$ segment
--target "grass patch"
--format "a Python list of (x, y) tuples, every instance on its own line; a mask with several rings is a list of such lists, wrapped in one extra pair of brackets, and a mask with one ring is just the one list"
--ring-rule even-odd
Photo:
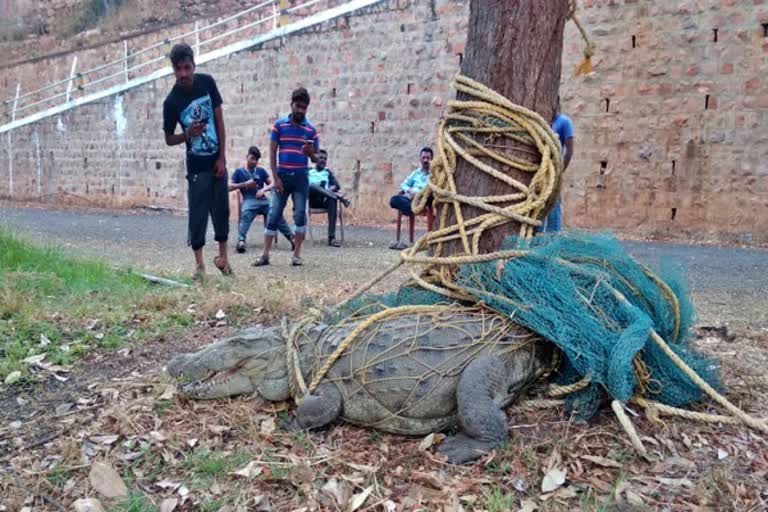
[(113, 509), (120, 512), (159, 512), (159, 508), (151, 504), (149, 500), (144, 495), (138, 494), (133, 494), (121, 504)]
[(225, 499), (219, 499), (206, 501), (200, 504), (200, 512), (217, 512), (227, 505), (228, 501)]
[[(166, 287), (146, 281), (129, 268), (115, 268), (102, 261), (73, 256), (58, 246), (39, 247), (20, 238), (10, 231), (0, 228), (0, 385), (11, 372), (21, 371), (22, 382), (36, 373), (47, 376), (41, 369), (25, 368), (24, 358), (45, 354), (44, 363), (66, 366), (94, 350), (109, 350), (128, 346), (150, 340), (182, 339), (192, 327), (199, 325), (216, 325), (218, 309), (225, 311), (227, 325), (234, 326), (251, 321), (258, 315), (260, 319), (299, 312), (293, 300), (296, 295), (271, 281), (213, 276), (203, 285), (186, 288)], [(174, 280), (190, 285), (191, 278), (169, 276)]]
[(124, 2), (124, 0), (87, 0), (81, 8), (79, 15), (72, 19), (67, 30), (68, 33), (72, 34), (93, 28), (105, 19), (115, 14)]
[(69, 478), (72, 471), (57, 467), (47, 473), (46, 477), (51, 484), (58, 489), (62, 489)]
[(517, 500), (513, 494), (509, 493), (505, 493), (502, 489), (496, 487), (490, 492), (486, 492), (486, 505), (489, 512), (505, 512), (513, 510), (513, 506)]
[(199, 450), (192, 453), (187, 459), (184, 464), (189, 473), (191, 486), (198, 488), (211, 486), (216, 480), (226, 477), (226, 474), (235, 470), (249, 461), (250, 457), (248, 453), (242, 452), (228, 453), (217, 451)]
[(46, 362), (61, 365), (69, 365), (80, 356), (96, 348), (115, 348), (132, 341), (139, 341), (193, 325), (193, 318), (179, 305), (184, 293), (176, 289), (159, 288), (126, 269), (113, 269), (103, 262), (69, 256), (56, 246), (38, 247), (17, 237), (7, 230), (0, 230), (0, 319), (0, 381), (13, 371), (23, 369), (22, 359), (45, 352)]

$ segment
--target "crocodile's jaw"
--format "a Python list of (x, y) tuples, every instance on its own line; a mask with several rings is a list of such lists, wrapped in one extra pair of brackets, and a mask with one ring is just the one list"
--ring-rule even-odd
[(211, 380), (188, 383), (182, 386), (179, 391), (181, 395), (193, 399), (201, 400), (222, 398), (244, 394), (249, 394), (256, 391), (256, 387), (249, 377), (241, 373), (236, 373), (229, 376), (215, 376)]
[(171, 377), (181, 382), (179, 389), (181, 395), (196, 399), (210, 399), (252, 393), (256, 391), (259, 385), (265, 378), (270, 369), (274, 365), (283, 345), (276, 329), (251, 328), (208, 346), (197, 352), (176, 355), (168, 364), (166, 370)]

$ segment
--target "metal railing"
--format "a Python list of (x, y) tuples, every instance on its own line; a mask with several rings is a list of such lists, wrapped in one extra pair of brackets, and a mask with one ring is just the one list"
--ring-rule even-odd
[[(21, 94), (21, 85), (17, 84), (15, 97), (3, 100), (0, 115), (0, 134), (82, 104), (106, 97), (171, 74), (167, 56), (173, 43), (193, 37), (195, 42), (189, 41), (195, 50), (197, 64), (201, 64), (289, 34), (375, 4), (384, 0), (354, 0), (342, 3), (331, 0), (310, 0), (291, 6), (288, 0), (264, 0), (247, 9), (204, 26), (197, 21), (193, 30), (155, 43), (135, 51), (129, 51), (128, 40), (123, 41), (123, 57), (84, 71), (77, 71), (78, 56), (74, 56), (68, 77), (48, 84), (35, 90)], [(325, 9), (309, 9), (324, 3)], [(328, 4), (339, 4), (331, 8)]]

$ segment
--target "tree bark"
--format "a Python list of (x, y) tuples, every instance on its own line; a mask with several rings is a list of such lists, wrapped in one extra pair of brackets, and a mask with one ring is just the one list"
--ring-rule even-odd
[[(467, 45), (461, 67), (462, 74), (493, 89), (513, 102), (538, 113), (547, 121), (551, 121), (556, 111), (560, 81), (564, 26), (568, 10), (568, 0), (471, 0)], [(454, 175), (458, 194), (478, 196), (499, 195), (512, 192), (507, 185), (476, 169), (460, 158)], [(493, 252), (499, 247), (504, 237), (519, 233), (520, 224), (512, 222), (485, 232), (479, 246), (481, 253)], [(531, 175), (514, 169), (493, 164), (495, 167), (525, 184), (529, 183)], [(464, 252), (460, 240), (445, 244), (443, 256)], [(462, 216), (467, 220), (485, 213), (474, 207), (462, 204)], [(458, 100), (467, 100), (466, 95), (459, 93)], [(451, 212), (448, 218), (455, 223), (455, 216)], [(452, 211), (453, 206), (441, 205)], [(508, 147), (513, 148), (515, 143), (510, 143)], [(516, 152), (517, 157), (524, 156)]]

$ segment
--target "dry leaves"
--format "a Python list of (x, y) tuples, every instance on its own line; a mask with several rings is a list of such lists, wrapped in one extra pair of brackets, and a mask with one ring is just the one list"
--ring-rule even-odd
[(542, 492), (547, 493), (551, 492), (557, 489), (565, 483), (566, 470), (558, 468), (551, 468), (545, 475), (542, 481), (541, 488)]
[(94, 489), (106, 498), (123, 498), (128, 496), (128, 490), (125, 484), (113, 467), (105, 463), (100, 462), (96, 462), (91, 465), (89, 477), (90, 482)]
[(366, 500), (373, 490), (373, 486), (369, 486), (362, 492), (353, 496), (348, 508), (348, 512), (353, 512), (359, 508), (364, 504)]
[(163, 500), (160, 506), (160, 512), (173, 512), (178, 504), (179, 500), (175, 498), (170, 498)]
[(622, 466), (621, 464), (611, 459), (603, 457), (598, 456), (586, 455), (582, 455), (581, 459), (588, 461), (603, 467), (610, 468), (621, 468)]
[(73, 503), (73, 507), (76, 512), (104, 512), (104, 509), (100, 501), (96, 499), (78, 499)]
[(251, 461), (244, 467), (236, 471), (228, 473), (235, 476), (239, 476), (247, 479), (251, 479), (256, 477), (262, 474), (264, 470), (264, 466), (256, 461)]
[[(19, 416), (0, 426), (0, 452), (45, 438), (50, 429), (19, 439), (37, 426), (72, 426), (61, 437), (34, 450), (19, 452), (13, 460), (29, 489), (46, 488), (56, 500), (75, 510), (100, 510), (92, 498), (99, 497), (108, 511), (125, 498), (106, 498), (124, 493), (124, 485), (118, 475), (130, 475), (129, 494), (142, 494), (161, 512), (199, 509), (205, 503), (223, 500), (229, 503), (221, 512), (294, 510), (381, 511), (431, 510), (440, 511), (500, 510), (492, 502), (494, 491), (510, 511), (578, 510), (585, 501), (653, 507), (665, 492), (664, 505), (673, 510), (759, 510), (768, 497), (765, 437), (736, 427), (669, 421), (663, 427), (638, 416), (637, 425), (646, 444), (665, 458), (651, 465), (634, 456), (621, 428), (607, 417), (588, 425), (566, 421), (561, 410), (518, 411), (512, 406), (507, 412), (514, 415), (514, 433), (508, 444), (474, 464), (454, 468), (429, 452), (444, 439), (440, 433), (418, 439), (391, 435), (342, 424), (299, 436), (282, 430), (275, 418), (280, 412), (294, 408), (293, 402), (270, 403), (251, 397), (217, 401), (189, 401), (176, 398), (174, 387), (161, 380), (123, 373), (126, 377), (90, 384), (87, 391), (69, 392), (47, 402), (44, 413), (35, 417)], [(12, 507), (3, 512), (34, 507), (12, 487), (0, 489)], [(25, 411), (35, 409), (35, 397), (24, 394), (10, 404)], [(765, 417), (764, 403), (755, 399), (744, 406)], [(32, 373), (46, 360), (32, 360)], [(215, 476), (204, 472), (225, 465)], [(102, 463), (112, 472), (97, 471)], [(210, 460), (198, 456), (209, 452)]]

